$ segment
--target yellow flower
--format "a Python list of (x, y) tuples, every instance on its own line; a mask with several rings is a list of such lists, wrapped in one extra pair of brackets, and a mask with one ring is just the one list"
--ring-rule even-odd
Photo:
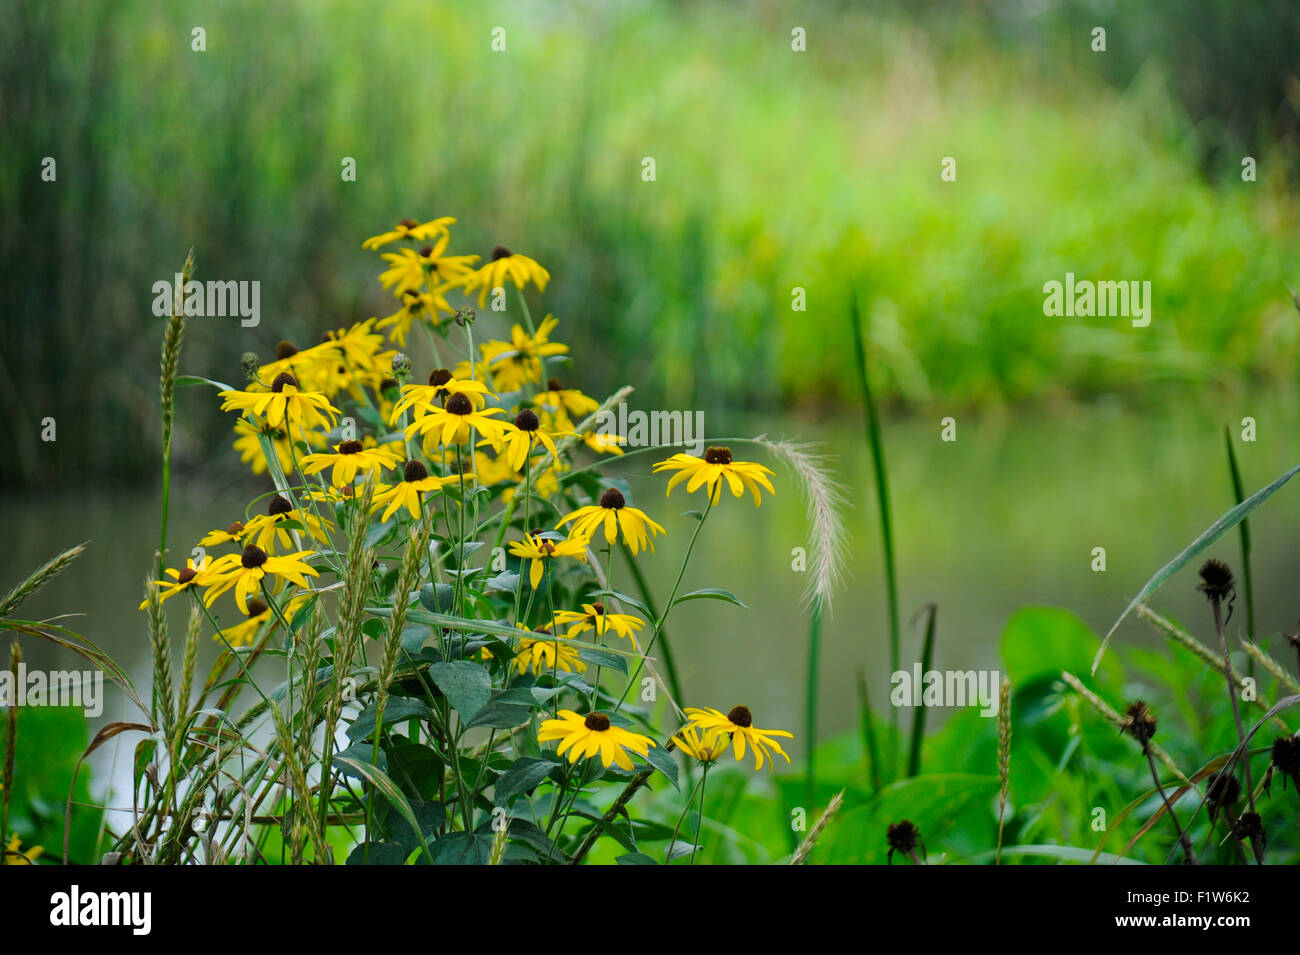
[(602, 495), (598, 505), (585, 506), (566, 515), (556, 526), (560, 527), (573, 520), (573, 535), (589, 538), (603, 525), (606, 542), (612, 544), (616, 539), (620, 529), (633, 557), (645, 546), (654, 551), (653, 535), (665, 533), (664, 528), (652, 520), (641, 510), (627, 506), (624, 496), (617, 488), (608, 488)]
[(317, 428), (328, 430), (339, 413), (321, 392), (299, 391), (296, 379), (288, 373), (281, 373), (274, 381), (270, 393), (231, 391), (220, 392), (219, 396), (225, 399), (221, 410), (239, 410), (263, 417), (267, 425), (277, 429), (296, 424), (300, 429)]
[(555, 413), (567, 413), (579, 418), (584, 417), (598, 410), (600, 403), (576, 389), (566, 389), (558, 378), (551, 377), (547, 382), (547, 390), (532, 397), (532, 403), (540, 408)]
[(446, 369), (436, 369), (429, 374), (429, 385), (407, 385), (402, 388), (402, 396), (395, 404), (390, 414), (390, 424), (397, 424), (401, 416), (408, 408), (413, 410), (413, 418), (418, 419), (438, 407), (436, 401), (440, 398), (445, 399), (457, 392), (466, 394), (478, 409), (486, 405), (485, 397), (492, 394), (482, 382), (470, 378), (462, 379), (455, 377)]
[(625, 454), (621, 446), (627, 439), (620, 435), (588, 431), (583, 436), (583, 441), (590, 449), (599, 454), (607, 454), (620, 455)]
[(531, 670), (536, 675), (557, 670), (567, 672), (584, 673), (588, 666), (580, 659), (578, 648), (544, 637), (521, 637), (512, 665), (521, 675)]
[(254, 475), (263, 474), (267, 469), (267, 463), (259, 435), (264, 435), (269, 439), (283, 471), (287, 474), (293, 470), (293, 454), (287, 434), (283, 430), (263, 424), (260, 428), (242, 416), (236, 422), (234, 430), (238, 436), (233, 444), (233, 448), (240, 454), (241, 462), (250, 466)]
[(465, 255), (449, 256), (444, 255), (449, 236), (443, 236), (432, 246), (426, 246), (420, 250), (402, 249), (395, 253), (386, 253), (381, 256), (390, 266), (380, 274), (379, 280), (385, 288), (392, 288), (395, 295), (400, 296), (408, 291), (417, 290), (425, 283), (426, 277), (437, 282), (434, 287), (448, 288), (460, 284), (459, 280), (471, 273), (472, 266), (480, 259), (478, 255)]
[(444, 407), (426, 406), (429, 412), (405, 427), (405, 436), (409, 439), (418, 434), (424, 435), (428, 441), (435, 445), (462, 444), (469, 440), (471, 428), (476, 429), (494, 444), (499, 443), (507, 425), (490, 416), (503, 413), (501, 408), (486, 408), (482, 412), (476, 411), (472, 400), (464, 391), (458, 391), (448, 397)]
[[(372, 504), (372, 512), (386, 506), (380, 522), (387, 522), (399, 508), (406, 507), (413, 520), (421, 518), (421, 494), (439, 490), (446, 485), (460, 481), (462, 476), (453, 475), (446, 477), (430, 476), (422, 463), (416, 460), (410, 460), (405, 463), (403, 474), (404, 480), (392, 486), (379, 485), (374, 494)], [(473, 473), (464, 475), (464, 479), (473, 479)]]
[(671, 739), (677, 747), (691, 757), (703, 763), (712, 763), (725, 753), (729, 746), (730, 741), (722, 734), (718, 734), (710, 742), (696, 730), (694, 725), (688, 723)]
[(405, 347), (407, 337), (415, 320), (422, 315), (428, 315), (436, 326), (439, 322), (439, 313), (444, 311), (450, 314), (456, 311), (447, 301), (443, 293), (453, 286), (449, 284), (435, 287), (426, 292), (408, 288), (402, 293), (403, 305), (398, 311), (378, 321), (375, 328), (393, 328), (390, 337), (400, 347)]
[(272, 617), (272, 612), (269, 606), (261, 600), (254, 599), (248, 602), (246, 618), (238, 624), (223, 629), (212, 638), (220, 643), (222, 636), (233, 649), (252, 644), (261, 625)]
[(743, 759), (747, 740), (753, 750), (756, 760), (755, 769), (762, 769), (766, 755), (770, 766), (775, 755), (781, 755), (789, 764), (790, 760), (774, 737), (794, 737), (791, 732), (776, 730), (764, 730), (753, 727), (751, 711), (745, 706), (736, 706), (725, 715), (716, 709), (687, 707), (684, 712), (690, 721), (690, 725), (703, 731), (704, 743), (709, 746), (721, 739), (730, 738), (733, 744), (735, 757), (738, 761)]
[(291, 502), (279, 494), (275, 494), (268, 500), (267, 515), (259, 515), (249, 520), (245, 526), (244, 538), (256, 544), (260, 548), (269, 551), (277, 546), (287, 549), (296, 546), (292, 530), (281, 525), (284, 521), (296, 521), (319, 543), (329, 543), (328, 531), (333, 529), (333, 525), (320, 519), (312, 512), (294, 508)]
[(558, 718), (545, 720), (541, 725), (538, 742), (561, 740), (556, 754), (563, 756), (567, 750), (569, 763), (574, 763), (580, 758), (599, 754), (604, 767), (614, 764), (628, 771), (635, 768), (626, 750), (632, 750), (645, 758), (649, 748), (656, 745), (651, 738), (612, 725), (608, 717), (604, 713), (593, 712), (584, 717), (571, 710), (559, 710)]
[(44, 851), (43, 847), (35, 846), (27, 850), (22, 850), (20, 837), (14, 833), (5, 849), (4, 858), (4, 865), (36, 865), (35, 861)]
[(611, 628), (619, 637), (631, 639), (636, 631), (641, 630), (645, 625), (644, 621), (633, 615), (608, 612), (603, 603), (595, 602), (591, 604), (582, 604), (582, 612), (557, 611), (554, 620), (557, 627), (572, 624), (567, 635), (574, 639), (589, 630), (594, 629), (597, 636), (602, 638)]
[(747, 462), (733, 462), (731, 449), (723, 447), (708, 447), (703, 458), (680, 453), (654, 465), (653, 472), (673, 470), (677, 472), (668, 482), (667, 495), (679, 483), (689, 478), (686, 491), (693, 492), (702, 486), (706, 486), (712, 503), (716, 504), (719, 500), (722, 483), (725, 479), (735, 497), (742, 497), (746, 487), (752, 492), (756, 508), (761, 503), (760, 486), (774, 495), (774, 489), (767, 476), (775, 473), (763, 465)]
[[(200, 572), (201, 568), (195, 567), (193, 558), (187, 560), (186, 567), (179, 570), (168, 568), (164, 571), (165, 575), (171, 577), (172, 581), (157, 581), (159, 605), (170, 597), (187, 590), (193, 585)], [(144, 610), (149, 604), (148, 597), (139, 605), (138, 610)]]
[(559, 452), (554, 442), (554, 437), (575, 434), (571, 431), (557, 432), (552, 434), (543, 429), (536, 413), (530, 409), (525, 408), (516, 416), (513, 429), (507, 432), (500, 443), (507, 461), (515, 471), (522, 471), (531, 450), (535, 445), (539, 444), (549, 451), (554, 461), (560, 462)]
[(464, 286), (466, 295), (471, 295), (475, 290), (479, 290), (479, 308), (485, 308), (488, 291), (497, 288), (503, 288), (507, 278), (520, 290), (529, 282), (533, 283), (540, 292), (544, 291), (550, 277), (546, 269), (530, 257), (514, 253), (501, 245), (493, 249), (491, 261), (475, 271), (469, 273), (455, 283)]
[(453, 217), (442, 217), (422, 224), (413, 219), (407, 218), (403, 219), (391, 230), (369, 238), (364, 241), (362, 247), (369, 250), (376, 249), (392, 242), (407, 239), (418, 241), (429, 241), (437, 236), (449, 234), (448, 227), (458, 221)]
[(510, 543), (509, 551), (512, 556), (531, 560), (529, 575), (531, 589), (536, 590), (543, 576), (545, 561), (563, 557), (572, 557), (584, 562), (587, 558), (587, 539), (578, 536), (565, 540), (552, 540), (534, 532), (529, 534), (526, 541), (515, 541)]
[(255, 545), (247, 545), (241, 554), (227, 554), (213, 560), (199, 576), (198, 585), (208, 587), (203, 602), (210, 607), (220, 595), (234, 587), (236, 602), (242, 612), (248, 614), (248, 596), (260, 589), (266, 576), (275, 575), (305, 588), (308, 586), (306, 576), (319, 576), (319, 572), (305, 562), (305, 558), (313, 555), (315, 551), (301, 551), (281, 556), (271, 556)]
[(511, 342), (491, 341), (482, 345), (480, 349), (492, 372), (498, 391), (510, 391), (522, 389), (530, 382), (540, 381), (543, 359), (550, 356), (568, 353), (568, 345), (549, 341), (549, 334), (559, 322), (549, 314), (539, 325), (535, 335), (529, 336), (519, 324), (512, 325)]
[(398, 457), (389, 451), (378, 448), (366, 449), (360, 440), (341, 441), (335, 448), (334, 453), (320, 453), (308, 455), (300, 462), (303, 474), (313, 474), (332, 466), (331, 483), (336, 486), (352, 485), (359, 473), (364, 475), (374, 472), (395, 467), (398, 463)]
[(242, 522), (236, 521), (227, 527), (224, 531), (219, 529), (210, 532), (200, 540), (199, 545), (205, 548), (219, 546), (225, 543), (234, 543), (242, 547), (245, 538), (249, 536), (251, 532)]

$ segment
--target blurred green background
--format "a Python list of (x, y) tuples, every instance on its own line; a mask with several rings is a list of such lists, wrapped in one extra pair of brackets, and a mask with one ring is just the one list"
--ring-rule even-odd
[[(454, 251), (486, 253), (499, 242), (540, 259), (555, 277), (543, 305), (561, 319), (559, 336), (589, 358), (575, 373), (592, 394), (635, 382), (644, 406), (732, 408), (819, 418), (858, 401), (846, 325), (849, 288), (861, 292), (878, 387), (892, 408), (972, 408), (1122, 395), (1133, 402), (1165, 401), (1169, 395), (1293, 379), (1300, 339), (1284, 283), (1300, 284), (1295, 186), (1300, 9), (1294, 2), (820, 3), (649, 3), (225, 2), (202, 6), (144, 0), (11, 0), (0, 13), (2, 90), (0, 407), (8, 453), (0, 458), (3, 482), (40, 488), (152, 480), (157, 468), (156, 368), (162, 322), (151, 314), (152, 283), (172, 275), (193, 245), (200, 277), (262, 282), (261, 327), (217, 319), (191, 321), (181, 371), (236, 381), (238, 355), (394, 310), (360, 241), (403, 217), (460, 216)], [(1081, 278), (1151, 280), (1155, 318), (1145, 331), (1113, 319), (1049, 319), (1042, 314), (1042, 284), (1071, 270)], [(214, 402), (182, 405), (177, 469), (203, 470), (230, 427)], [(40, 418), (57, 418), (58, 443), (40, 442)], [(939, 181), (943, 156), (957, 158), (957, 182)], [(1258, 181), (1241, 182), (1242, 156), (1258, 160)], [(341, 158), (356, 158), (358, 181), (341, 181)], [(57, 183), (40, 179), (44, 156), (57, 159)], [(1092, 27), (1107, 29), (1105, 53), (1090, 50)], [(793, 287), (807, 289), (807, 312), (791, 311)], [(791, 51), (792, 28), (806, 30), (808, 52)], [(191, 50), (192, 28), (206, 29), (206, 53)], [(640, 179), (645, 156), (656, 159), (657, 181)], [(506, 52), (490, 48), (495, 26), (506, 28)]]

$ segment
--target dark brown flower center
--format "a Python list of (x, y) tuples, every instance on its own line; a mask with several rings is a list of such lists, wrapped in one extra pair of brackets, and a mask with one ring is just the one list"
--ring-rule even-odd
[(889, 824), (887, 831), (887, 841), (891, 849), (906, 853), (914, 851), (919, 842), (919, 832), (914, 824), (909, 820), (904, 819), (896, 823)]
[(1125, 716), (1121, 731), (1130, 735), (1141, 743), (1145, 747), (1154, 736), (1157, 726), (1157, 721), (1152, 712), (1145, 702), (1138, 700), (1130, 704), (1125, 711)]
[(273, 381), (271, 390), (277, 393), (281, 393), (287, 384), (296, 388), (298, 384), (294, 376), (288, 373), (280, 373)]
[(746, 706), (738, 705), (729, 712), (727, 717), (730, 722), (738, 727), (747, 728), (752, 726), (752, 715), (750, 710)]
[(591, 605), (595, 614), (598, 615), (602, 615), (606, 613), (606, 608), (602, 602), (597, 601)]
[(249, 545), (244, 550), (241, 556), (241, 562), (242, 566), (249, 569), (253, 569), (262, 566), (268, 559), (268, 555), (260, 548), (254, 545)]
[(178, 576), (178, 583), (182, 586), (188, 585), (199, 573), (191, 567), (187, 567), (180, 570)]
[(273, 516), (278, 516), (290, 513), (293, 509), (292, 504), (286, 498), (278, 494), (271, 498), (268, 504), (268, 515)]
[(363, 450), (363, 446), (361, 442), (357, 440), (348, 440), (339, 444), (338, 449), (338, 454), (358, 454)]
[(438, 387), (446, 384), (452, 380), (453, 376), (450, 370), (442, 368), (431, 370), (428, 381), (430, 386)]
[(586, 717), (583, 724), (589, 729), (598, 732), (603, 732), (609, 730), (611, 725), (609, 718), (604, 714), (597, 712), (593, 712)]
[(404, 481), (412, 483), (417, 482), (425, 479), (429, 477), (427, 470), (423, 464), (416, 460), (410, 460), (406, 462), (404, 469)]
[(1275, 739), (1272, 749), (1272, 761), (1279, 771), (1294, 776), (1300, 773), (1300, 738), (1283, 736)]
[(421, 258), (428, 258), (433, 254), (433, 248), (429, 245), (425, 245), (418, 251)]
[(1227, 598), (1234, 590), (1234, 580), (1232, 572), (1228, 565), (1216, 559), (1209, 559), (1201, 568), (1199, 572), (1202, 582), (1199, 587), (1211, 601), (1221, 601)]
[(445, 409), (448, 413), (460, 416), (466, 416), (472, 413), (473, 407), (471, 400), (462, 392), (456, 392), (448, 398), (445, 405)]
[(244, 525), (240, 522), (236, 521), (229, 525), (226, 530), (227, 534), (233, 537), (242, 533), (244, 529)]
[(617, 488), (608, 488), (602, 495), (600, 499), (600, 507), (607, 509), (612, 509), (616, 510), (624, 508), (626, 504), (624, 496)]
[(560, 379), (553, 377), (548, 379), (547, 384), (547, 390), (556, 392), (564, 390), (564, 385)]
[(404, 218), (399, 223), (402, 227), (408, 230), (416, 228), (419, 224), (416, 220), (409, 218)]
[(523, 409), (516, 417), (514, 422), (516, 427), (523, 431), (530, 432), (536, 431), (540, 427), (540, 422), (535, 412), (530, 409)]
[(292, 357), (298, 353), (298, 348), (293, 344), (287, 340), (283, 340), (278, 343), (276, 350), (276, 360), (283, 360)]
[(268, 612), (269, 607), (266, 603), (255, 599), (248, 602), (248, 614), (249, 618), (255, 618)]
[(498, 245), (492, 250), (492, 260), (494, 261), (511, 256), (512, 252), (504, 246)]
[(709, 447), (706, 451), (704, 457), (705, 462), (712, 464), (718, 464), (727, 465), (732, 463), (732, 453), (730, 449), (725, 447)]

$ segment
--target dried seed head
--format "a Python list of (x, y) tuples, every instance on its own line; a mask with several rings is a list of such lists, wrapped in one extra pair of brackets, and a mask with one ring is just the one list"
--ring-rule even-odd
[(1271, 756), (1273, 765), (1280, 771), (1290, 776), (1297, 776), (1300, 772), (1300, 737), (1290, 736), (1281, 736), (1274, 740)]
[(905, 819), (898, 822), (889, 824), (887, 828), (887, 842), (892, 851), (897, 851), (907, 854), (913, 853), (920, 843), (920, 834), (918, 828), (909, 820)]
[(1265, 834), (1262, 824), (1262, 820), (1257, 812), (1244, 812), (1238, 819), (1234, 831), (1239, 839), (1249, 839), (1258, 841), (1261, 845), (1265, 839)]
[(1213, 774), (1209, 779), (1207, 787), (1207, 793), (1209, 801), (1214, 808), (1219, 809), (1230, 807), (1236, 804), (1240, 797), (1241, 787), (1234, 773), (1221, 771)]
[(1121, 732), (1130, 735), (1141, 743), (1144, 749), (1156, 733), (1157, 721), (1150, 709), (1144, 701), (1138, 700), (1130, 704), (1126, 710)]
[(1216, 559), (1209, 559), (1201, 568), (1199, 572), (1202, 582), (1197, 586), (1212, 601), (1219, 602), (1227, 599), (1234, 592), (1234, 580), (1232, 572), (1227, 564)]

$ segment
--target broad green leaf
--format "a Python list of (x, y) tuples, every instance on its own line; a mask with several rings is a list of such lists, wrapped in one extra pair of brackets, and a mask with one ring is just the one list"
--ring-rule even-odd
[(467, 719), (475, 714), (489, 702), (491, 695), (491, 684), (489, 672), (481, 665), (467, 661), (452, 661), (443, 663), (435, 663), (429, 666), (429, 676), (460, 715)]
[[(426, 719), (432, 715), (426, 703), (418, 699), (394, 696), (388, 699), (384, 712), (384, 726), (390, 727), (397, 723), (411, 718)], [(370, 703), (347, 728), (346, 732), (349, 740), (355, 741), (367, 739), (373, 734), (376, 725), (377, 703)]]
[(666, 777), (675, 789), (679, 789), (678, 766), (673, 754), (660, 747), (656, 746), (648, 749), (646, 758), (647, 762), (658, 770)]
[(622, 673), (627, 673), (627, 662), (622, 656), (600, 648), (590, 646), (581, 648), (578, 652), (579, 657), (586, 663), (615, 670)]
[(733, 594), (728, 591), (717, 588), (703, 588), (677, 597), (674, 601), (673, 606), (689, 600), (700, 599), (715, 599), (731, 603), (742, 608), (748, 609), (746, 604)]
[(559, 764), (553, 760), (531, 757), (521, 757), (496, 781), (494, 792), (494, 803), (499, 806), (507, 806), (517, 796), (532, 790), (557, 769)]
[(340, 753), (334, 760), (344, 768), (353, 770), (356, 774), (370, 783), (377, 791), (383, 795), (408, 823), (413, 831), (418, 834), (420, 847), (429, 861), (434, 861), (413, 808), (406, 797), (389, 777), (376, 767), (353, 757)]

